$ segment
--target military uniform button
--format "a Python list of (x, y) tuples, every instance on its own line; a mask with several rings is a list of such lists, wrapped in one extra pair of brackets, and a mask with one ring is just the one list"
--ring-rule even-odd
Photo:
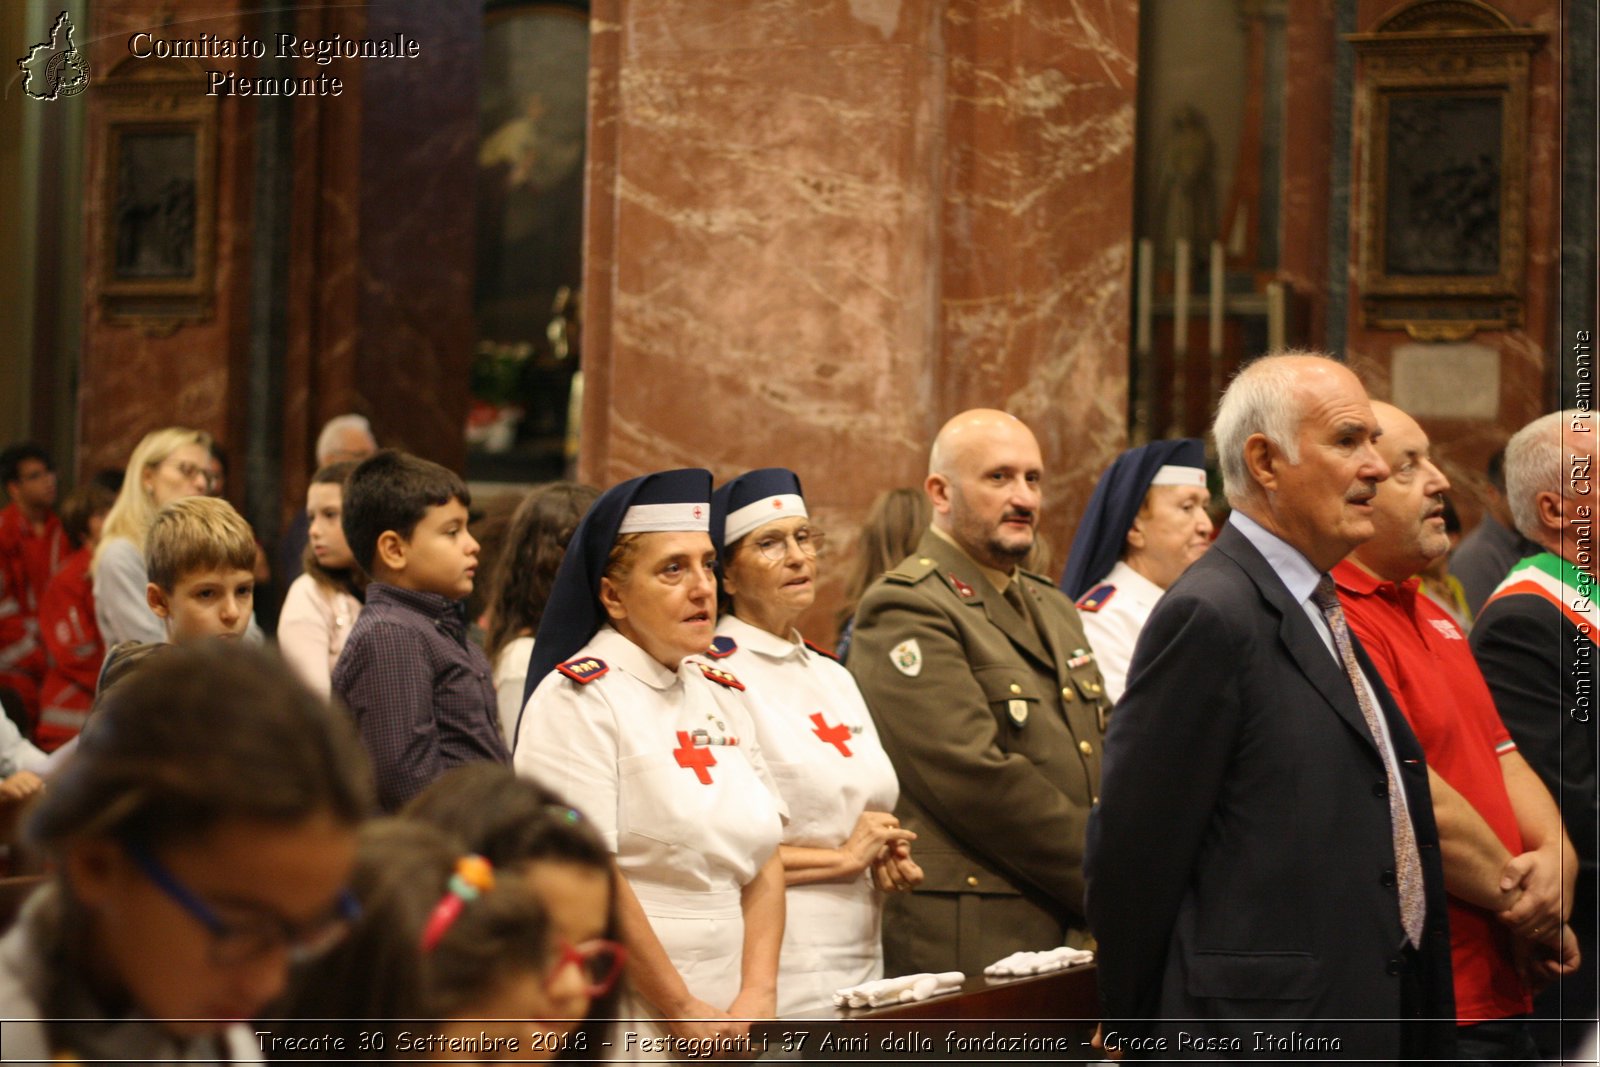
[(1081, 753), (1088, 755), (1092, 754), (1093, 750), (1092, 744), (1087, 739), (1079, 742), (1078, 746)]
[(968, 876), (965, 881), (969, 887), (977, 887), (979, 883), (979, 879), (975, 876)]
[(1016, 683), (1011, 683), (1009, 686), (1009, 691), (1013, 694), (1020, 694), (1022, 690), (1020, 685)]
[(1070, 687), (1064, 687), (1061, 691), (1062, 698), (1066, 702), (1073, 702), (1077, 699), (1075, 691)]
[(933, 560), (927, 557), (923, 557), (918, 560), (920, 565), (927, 566), (933, 565)]

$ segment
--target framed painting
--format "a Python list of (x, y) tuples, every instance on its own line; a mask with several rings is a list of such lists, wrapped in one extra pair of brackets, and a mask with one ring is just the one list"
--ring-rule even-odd
[(1360, 181), (1359, 285), (1364, 321), (1374, 327), (1403, 329), (1418, 340), (1459, 340), (1480, 329), (1509, 327), (1521, 323), (1527, 242), (1525, 223), (1529, 54), (1545, 35), (1516, 27), (1492, 8), (1475, 0), (1422, 0), (1389, 16), (1374, 32), (1350, 37), (1361, 57), (1357, 127), (1362, 133), (1363, 166)]
[(473, 373), (473, 409), (468, 429), (470, 474), (484, 480), (533, 481), (561, 477), (566, 467), (570, 401), (581, 341), (577, 316), (581, 283), (589, 37), (587, 3), (491, 3), (486, 10), (479, 114), (475, 310), (478, 340)]
[(120, 65), (101, 87), (108, 103), (93, 132), (103, 156), (97, 200), (106, 221), (104, 245), (97, 250), (96, 283), (100, 300), (109, 318), (159, 332), (210, 315), (214, 291), (216, 106), (204, 94), (204, 73), (186, 63), (155, 60)]

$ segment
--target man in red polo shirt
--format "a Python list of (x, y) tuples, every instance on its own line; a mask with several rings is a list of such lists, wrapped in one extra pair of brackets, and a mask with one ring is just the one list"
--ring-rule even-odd
[(1449, 548), (1442, 515), (1448, 481), (1430, 459), (1428, 437), (1414, 420), (1390, 404), (1372, 404), (1383, 433), (1376, 446), (1394, 473), (1378, 486), (1372, 505), (1376, 534), (1331, 571), (1349, 622), (1417, 735), (1427, 760), (1445, 870), (1460, 1051), (1463, 1060), (1532, 1061), (1539, 1059), (1524, 1018), (1531, 1009), (1529, 984), (1545, 981), (1575, 964), (1576, 942), (1565, 923), (1577, 862), (1553, 798), (1510, 740), (1460, 627), (1418, 591), (1418, 572)]
[(0, 511), (0, 685), (16, 692), (27, 713), (30, 734), (38, 713), (38, 687), (47, 667), (44, 648), (39, 640), (37, 620), (39, 600), (48, 582), (70, 551), (63, 529), (53, 510), (57, 493), (56, 477), (49, 456), (39, 445), (27, 442), (12, 445), (0, 453), (0, 479), (12, 503)]

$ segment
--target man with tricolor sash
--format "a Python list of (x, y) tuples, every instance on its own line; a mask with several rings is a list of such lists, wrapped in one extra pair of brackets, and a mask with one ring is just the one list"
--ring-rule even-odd
[(1582, 955), (1580, 970), (1559, 980), (1536, 1001), (1536, 1017), (1563, 1021), (1540, 1031), (1541, 1052), (1552, 1057), (1577, 1046), (1596, 1022), (1596, 919), (1600, 906), (1596, 876), (1596, 834), (1600, 819), (1600, 781), (1597, 777), (1596, 727), (1597, 627), (1595, 520), (1600, 501), (1595, 482), (1596, 437), (1600, 424), (1592, 411), (1568, 410), (1542, 416), (1517, 433), (1506, 448), (1507, 493), (1518, 530), (1545, 550), (1516, 564), (1486, 603), (1471, 633), (1471, 644), (1503, 720), (1523, 755), (1558, 799), (1580, 865), (1569, 919)]

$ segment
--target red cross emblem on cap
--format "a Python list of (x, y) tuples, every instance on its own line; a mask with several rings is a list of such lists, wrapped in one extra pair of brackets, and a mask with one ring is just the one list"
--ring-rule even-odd
[(676, 732), (679, 746), (673, 753), (680, 767), (693, 770), (699, 782), (704, 785), (713, 785), (709, 768), (716, 765), (715, 757), (708, 748), (695, 746), (689, 732), (680, 730)]
[(702, 516), (702, 508), (697, 504), (692, 511), (692, 516), (697, 519)]
[(773, 509), (780, 510), (784, 507), (782, 499), (777, 498), (773, 498), (772, 503)]
[(843, 757), (848, 758), (853, 757), (847, 743), (851, 736), (851, 730), (845, 725), (828, 726), (825, 719), (821, 713), (814, 713), (809, 717), (815, 728), (813, 732), (822, 742), (834, 745)]

